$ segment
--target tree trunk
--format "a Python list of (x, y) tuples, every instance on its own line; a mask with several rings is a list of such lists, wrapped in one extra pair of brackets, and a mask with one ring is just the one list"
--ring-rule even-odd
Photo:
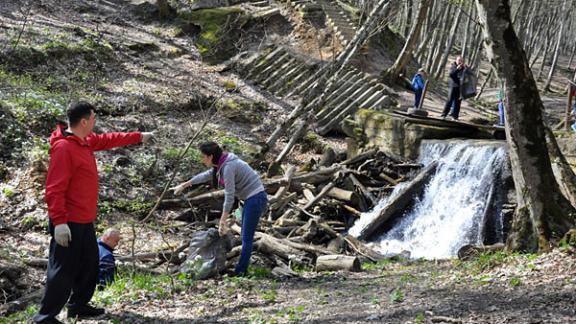
[(443, 52), (442, 49), (445, 48), (446, 32), (448, 28), (449, 22), (453, 22), (449, 18), (452, 13), (452, 7), (449, 3), (446, 7), (442, 27), (438, 31), (439, 35), (439, 39), (436, 44), (432, 44), (432, 48), (435, 48), (436, 50), (433, 57), (432, 63), (428, 66), (427, 65), (427, 70), (430, 71), (431, 77), (433, 71), (435, 71), (440, 63), (440, 61)]
[(421, 28), (426, 17), (427, 11), (429, 7), (431, 0), (422, 0), (419, 9), (416, 22), (413, 24), (412, 28), (403, 48), (397, 58), (395, 62), (385, 73), (385, 77), (391, 80), (397, 78), (402, 70), (403, 70), (411, 57), (414, 49), (419, 37)]
[(556, 67), (560, 50), (560, 46), (562, 42), (563, 33), (568, 17), (568, 12), (566, 12), (566, 4), (567, 0), (563, 0), (562, 11), (564, 16), (560, 24), (560, 29), (558, 35), (556, 46), (554, 52), (553, 60), (550, 69), (547, 80), (544, 87), (544, 91), (549, 91), (552, 80)]
[(467, 15), (466, 24), (464, 32), (464, 37), (462, 41), (461, 48), (461, 52), (460, 56), (465, 59), (466, 55), (467, 46), (470, 36), (469, 38), (470, 30), (470, 25), (472, 18), (472, 12), (474, 7), (472, 2), (470, 2), (469, 6), (470, 10), (467, 11), (471, 14)]
[(506, 107), (514, 107), (505, 111), (505, 126), (513, 175), (517, 196), (517, 207), (507, 244), (507, 248), (512, 250), (543, 251), (549, 250), (551, 240), (562, 237), (574, 222), (567, 217), (576, 211), (564, 197), (555, 181), (546, 144), (546, 133), (542, 113), (544, 108), (534, 79), (528, 65), (528, 61), (511, 23), (509, 0), (476, 0), (477, 9), (484, 36), (484, 44), (491, 63), (495, 68), (499, 78), (503, 80), (506, 93)]
[(157, 4), (158, 8), (159, 16), (160, 19), (164, 19), (170, 16), (170, 6), (167, 0), (157, 0)]
[(434, 79), (439, 80), (446, 68), (446, 64), (448, 60), (448, 58), (456, 37), (456, 31), (457, 31), (462, 13), (462, 8), (458, 6), (456, 9), (458, 12), (455, 18), (451, 28), (449, 36), (447, 40), (447, 44), (445, 45), (444, 52), (439, 63), (437, 67), (436, 73), (434, 75)]

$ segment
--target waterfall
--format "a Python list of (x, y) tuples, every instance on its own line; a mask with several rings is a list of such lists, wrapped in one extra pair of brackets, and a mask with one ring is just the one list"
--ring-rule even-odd
[[(484, 226), (487, 222), (486, 215), (500, 211), (489, 208), (490, 201), (499, 201), (494, 197), (507, 157), (504, 142), (466, 140), (450, 141), (429, 140), (421, 144), (420, 163), (427, 165), (436, 159), (439, 163), (435, 174), (427, 185), (421, 197), (416, 197), (413, 205), (391, 226), (389, 230), (371, 244), (373, 248), (385, 255), (393, 255), (408, 251), (411, 258), (422, 258), (431, 259), (448, 258), (455, 255), (460, 247), (467, 244), (481, 245), (483, 241)], [(350, 234), (357, 235), (363, 227), (385, 207), (389, 198), (383, 200), (368, 213), (364, 213), (350, 230)], [(503, 227), (500, 217), (494, 223), (499, 227)], [(391, 195), (400, 190), (397, 187)], [(501, 234), (502, 228), (495, 230)]]

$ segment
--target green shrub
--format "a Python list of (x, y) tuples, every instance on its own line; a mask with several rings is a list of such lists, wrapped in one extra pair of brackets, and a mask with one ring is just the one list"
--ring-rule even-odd
[(399, 303), (403, 301), (404, 301), (404, 295), (402, 291), (398, 288), (397, 288), (393, 290), (394, 291), (390, 294), (390, 298), (391, 302), (395, 303)]

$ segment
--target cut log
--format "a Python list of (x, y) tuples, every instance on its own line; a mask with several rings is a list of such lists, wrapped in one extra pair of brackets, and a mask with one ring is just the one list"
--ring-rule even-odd
[(303, 194), (307, 201), (309, 202), (314, 200), (314, 195), (311, 190), (306, 188), (306, 189), (303, 190)]
[(359, 217), (361, 216), (361, 212), (352, 207), (351, 207), (347, 205), (343, 205), (344, 208), (348, 211), (354, 216)]
[(339, 255), (327, 255), (323, 256), (319, 256), (316, 261), (316, 272), (327, 271), (339, 271), (341, 270), (346, 271), (357, 272), (361, 271), (361, 266), (360, 262), (358, 258), (353, 256)]
[(420, 195), (431, 177), (435, 172), (438, 164), (436, 160), (420, 172), (421, 173), (402, 190), (382, 208), (381, 213), (362, 229), (358, 238), (362, 240), (368, 240), (375, 234), (377, 234), (383, 224), (401, 211), (403, 211), (408, 204), (413, 201), (414, 197)]
[(355, 193), (352, 191), (341, 189), (342, 188), (333, 187), (328, 191), (327, 196), (346, 202), (351, 202), (355, 199), (354, 198)]
[(384, 173), (380, 173), (379, 176), (379, 177), (383, 179), (389, 183), (393, 185), (397, 185), (399, 182), (391, 177)]

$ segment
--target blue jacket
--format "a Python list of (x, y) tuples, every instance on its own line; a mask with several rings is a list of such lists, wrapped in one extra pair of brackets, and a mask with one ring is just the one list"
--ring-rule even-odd
[(413, 77), (412, 82), (412, 89), (417, 92), (422, 91), (424, 87), (424, 81), (422, 75), (419, 73), (418, 73)]
[(99, 255), (99, 264), (98, 285), (99, 289), (103, 289), (106, 285), (111, 283), (114, 281), (115, 271), (115, 259), (113, 253), (113, 249), (98, 239)]

